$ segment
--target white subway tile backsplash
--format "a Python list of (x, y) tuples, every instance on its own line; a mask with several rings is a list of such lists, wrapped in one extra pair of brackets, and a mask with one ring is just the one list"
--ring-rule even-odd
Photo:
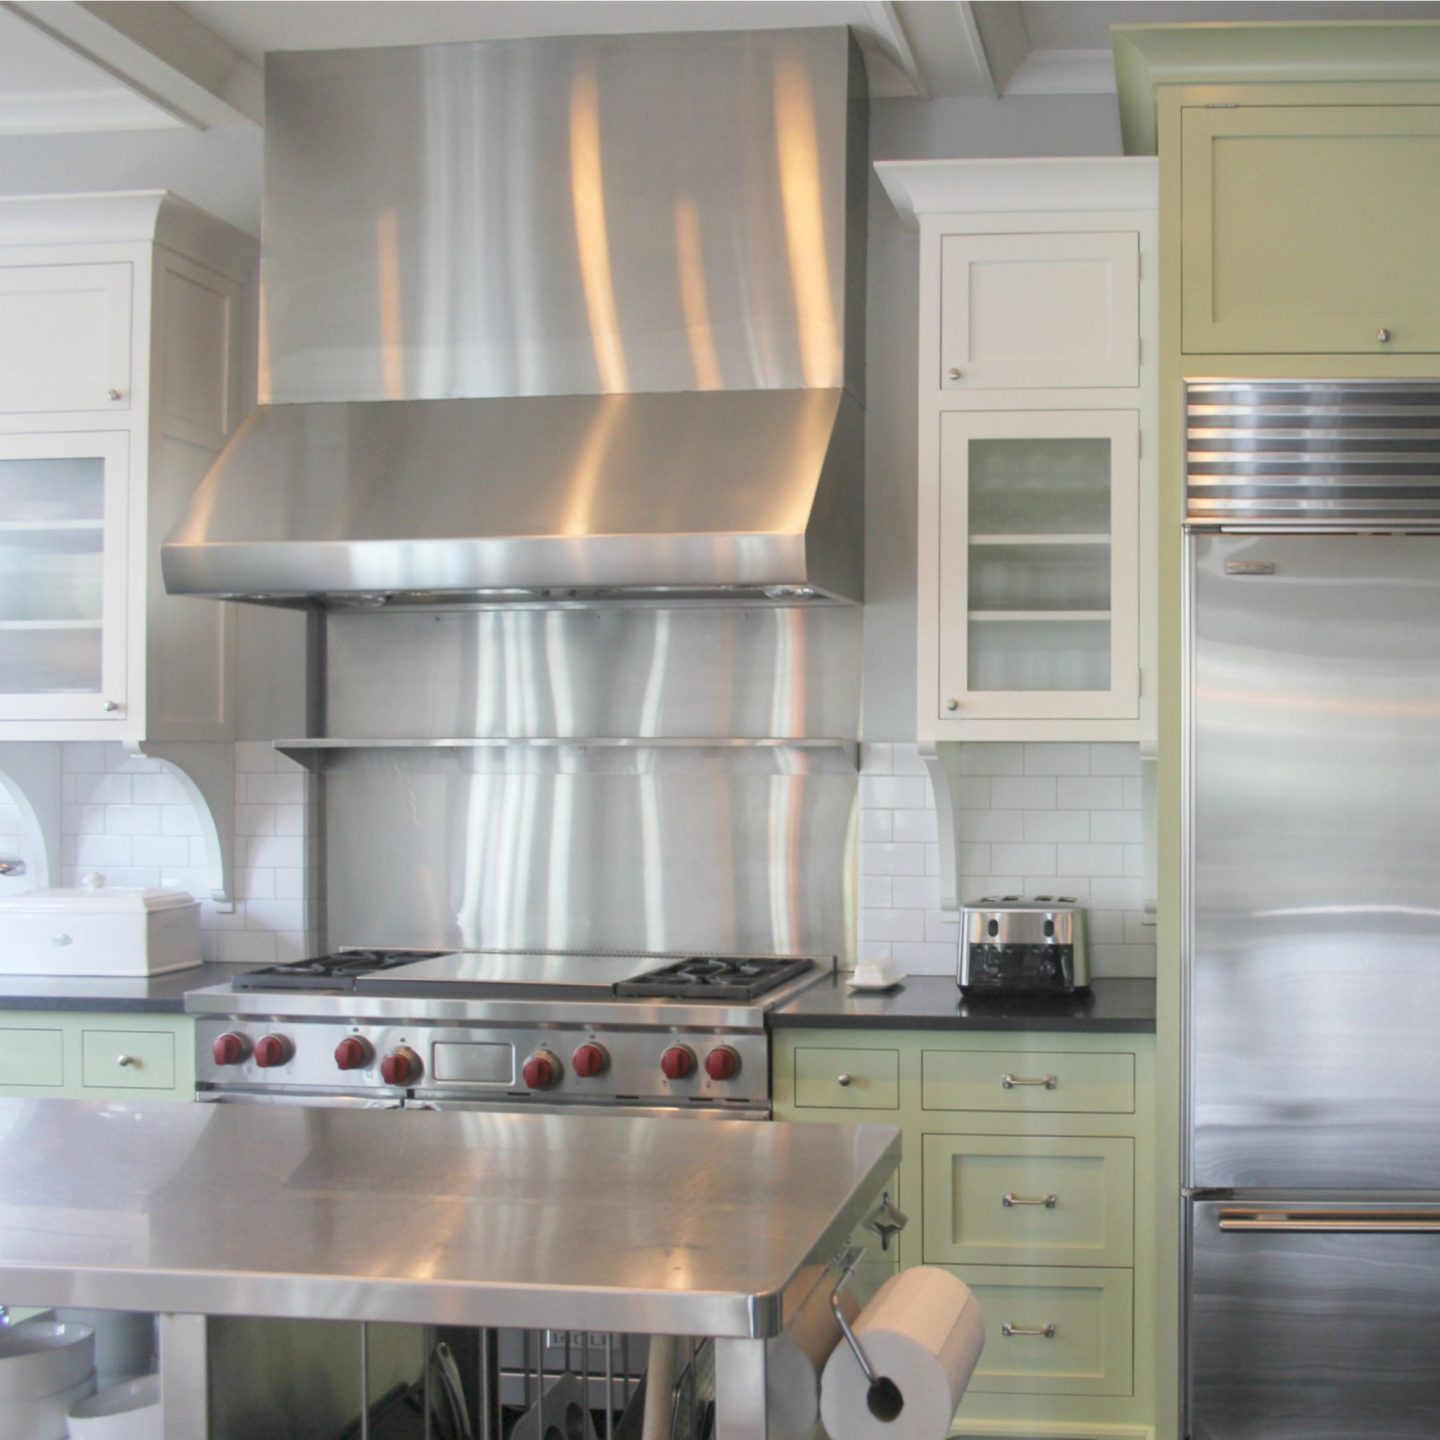
[(1086, 811), (1053, 810), (1049, 811), (1024, 811), (1023, 833), (1025, 841), (1035, 843), (1052, 842), (1088, 842), (1091, 837), (1090, 813)]
[(1089, 747), (1084, 745), (1055, 743), (1032, 743), (1025, 744), (1025, 774), (1030, 775), (1050, 776), (1087, 775), (1091, 772)]
[(861, 808), (874, 809), (924, 809), (930, 802), (927, 782), (924, 777), (862, 776), (860, 782)]
[(73, 742), (62, 746), (62, 772), (77, 773), (102, 773), (105, 768), (104, 753), (106, 748), (103, 742)]
[(236, 742), (235, 768), (238, 774), (263, 773), (276, 771), (279, 754), (270, 743), (263, 742)]
[(1094, 777), (1088, 778), (1066, 777), (1058, 780), (1056, 797), (1059, 808), (1097, 810), (1124, 808), (1123, 780), (1113, 777)]
[(109, 804), (128, 804), (132, 799), (132, 777), (125, 774), (108, 773), (90, 777), (88, 784), (77, 785), (78, 797), (81, 803), (96, 805)]
[[(237, 799), (250, 804), (281, 805), (299, 805), (303, 803), (305, 779), (303, 773), (251, 773), (237, 777)], [(238, 792), (243, 788), (243, 794)]]
[[(1100, 975), (1148, 975), (1154, 972), (1154, 928), (1141, 913), (1143, 862), (1138, 747), (1132, 745), (1019, 743), (962, 745), (956, 802), (958, 889), (961, 902), (993, 894), (1064, 894), (1090, 906), (1094, 970)], [(909, 973), (953, 973), (959, 949), (958, 913), (939, 910), (939, 851), (933, 797), (925, 781), (922, 804), (904, 782), (920, 778), (923, 766), (915, 746), (896, 744), (862, 747), (860, 954), (890, 954)]]
[[(239, 839), (243, 838), (246, 842), (243, 848), (244, 862), (255, 866), (304, 867), (307, 863), (303, 837), (264, 835), (263, 836), (237, 837), (237, 849)], [(241, 862), (237, 855), (237, 864)]]
[[(900, 842), (934, 843), (938, 838), (936, 810), (932, 809), (898, 810), (891, 812), (893, 819), (893, 840)], [(872, 812), (864, 814), (882, 814), (887, 812)]]
[(139, 834), (130, 842), (134, 863), (175, 868), (190, 868), (190, 842), (188, 837)]
[[(995, 777), (990, 785), (992, 807), (998, 809), (1029, 810), (1052, 810), (1057, 808), (1057, 780), (1052, 777)], [(1089, 808), (1067, 802), (1061, 808)]]

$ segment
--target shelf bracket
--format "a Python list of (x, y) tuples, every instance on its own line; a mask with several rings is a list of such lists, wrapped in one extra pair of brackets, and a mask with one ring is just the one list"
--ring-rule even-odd
[(28, 869), (26, 878), (38, 889), (58, 884), (61, 861), (62, 771), (61, 747), (58, 742), (7, 742), (0, 746), (0, 784), (20, 811), (35, 846), (35, 854), (26, 856)]
[[(919, 745), (919, 755), (926, 767), (932, 786), (937, 819), (939, 854), (939, 903), (942, 910), (956, 911), (960, 908), (958, 893), (957, 818), (953, 789), (940, 741)], [(948, 742), (948, 747), (953, 748), (955, 742)]]
[(234, 747), (230, 743), (210, 741), (160, 741), (140, 740), (126, 743), (129, 752), (155, 760), (180, 783), (198, 819), (206, 851), (210, 900), (225, 913), (234, 911)]

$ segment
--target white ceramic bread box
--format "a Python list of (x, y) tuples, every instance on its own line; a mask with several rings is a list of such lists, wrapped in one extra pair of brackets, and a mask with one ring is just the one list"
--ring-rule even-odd
[(199, 902), (185, 891), (165, 888), (106, 887), (100, 875), (92, 873), (76, 888), (41, 888), (0, 900), (0, 974), (55, 974), (139, 978), (193, 967), (200, 963)]

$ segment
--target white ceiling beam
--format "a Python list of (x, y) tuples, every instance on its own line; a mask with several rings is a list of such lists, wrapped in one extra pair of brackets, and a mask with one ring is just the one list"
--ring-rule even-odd
[(263, 124), (263, 76), (258, 66), (176, 4), (113, 0), (103, 4), (53, 0), (33, 4), (26, 0), (3, 0), (5, 8), (187, 126), (198, 130), (239, 123)]
[(967, 0), (961, 0), (954, 6), (966, 52), (963, 58), (979, 79), (984, 97), (992, 99), (998, 98), (1002, 91), (1003, 83), (997, 75), (987, 52), (973, 5)]
[(869, 20), (869, 30), (888, 58), (910, 82), (915, 97), (924, 100), (932, 99), (932, 92), (917, 58), (896, 5), (892, 0), (867, 0), (866, 9)]
[(975, 4), (966, 6), (977, 33), (977, 42), (985, 54), (996, 97), (1007, 93), (1011, 78), (1031, 54), (1032, 46), (1022, 4), (1017, 0), (976, 0)]

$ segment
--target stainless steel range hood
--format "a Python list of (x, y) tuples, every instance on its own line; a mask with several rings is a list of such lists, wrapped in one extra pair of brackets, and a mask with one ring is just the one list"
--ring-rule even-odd
[(714, 598), (861, 599), (866, 116), (862, 62), (843, 28), (753, 33), (603, 37), (283, 54), (268, 57), (260, 407), (235, 435), (162, 551), (170, 591), (294, 605)]

